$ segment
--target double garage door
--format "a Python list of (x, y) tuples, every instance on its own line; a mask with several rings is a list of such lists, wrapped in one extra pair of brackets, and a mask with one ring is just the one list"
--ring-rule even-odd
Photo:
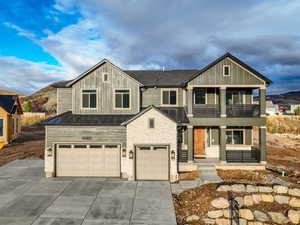
[(169, 151), (168, 146), (139, 146), (137, 147), (136, 148), (136, 179), (139, 180), (169, 180)]
[(92, 145), (78, 144), (58, 144), (56, 154), (56, 176), (79, 176), (86, 177), (84, 176), (105, 177), (120, 177), (120, 145), (102, 145), (96, 144)]

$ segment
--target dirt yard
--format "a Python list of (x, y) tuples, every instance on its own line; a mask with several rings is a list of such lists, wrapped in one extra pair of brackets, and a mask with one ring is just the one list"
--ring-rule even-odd
[(18, 139), (13, 142), (13, 143), (6, 146), (1, 150), (0, 151), (0, 166), (17, 159), (34, 158), (38, 158), (43, 159), (44, 157), (44, 140), (45, 132), (43, 126), (37, 125), (39, 126), (23, 127), (22, 128), (22, 133)]

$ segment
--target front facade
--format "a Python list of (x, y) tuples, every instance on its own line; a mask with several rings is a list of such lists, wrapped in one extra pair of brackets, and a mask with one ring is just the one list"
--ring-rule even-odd
[[(139, 71), (122, 70), (105, 59), (72, 81), (61, 82), (57, 86), (57, 116), (45, 122), (46, 132), (45, 171), (47, 176), (82, 176), (117, 177), (127, 178), (131, 180), (169, 180), (174, 181), (178, 179), (178, 173), (184, 165), (199, 163), (204, 159), (215, 159), (218, 164), (247, 163), (258, 163), (263, 164), (266, 160), (266, 118), (265, 95), (267, 87), (271, 81), (233, 56), (229, 52), (201, 70)], [(259, 104), (253, 104), (253, 94), (256, 89), (259, 93)], [(258, 132), (259, 146), (254, 146), (254, 127)]]
[(0, 95), (0, 146), (2, 147), (17, 138), (21, 131), (21, 127), (20, 124), (21, 120), (22, 110), (20, 103), (18, 99), (18, 96), (14, 95)]

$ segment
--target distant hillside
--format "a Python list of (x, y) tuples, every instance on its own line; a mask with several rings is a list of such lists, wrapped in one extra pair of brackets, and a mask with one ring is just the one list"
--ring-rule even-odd
[(19, 95), (17, 96), (25, 97), (26, 95), (11, 91), (5, 90), (1, 90), (0, 88), (0, 95)]
[(57, 88), (56, 88), (52, 86), (62, 82), (56, 82), (49, 85), (30, 95), (24, 97), (20, 97), (20, 100), (24, 109), (25, 108), (26, 110), (26, 105), (30, 104), (31, 111), (34, 112), (39, 112), (56, 113), (57, 99)]
[(292, 91), (294, 92), (289, 92), (281, 94), (273, 95), (268, 95), (267, 97), (268, 99), (273, 101), (276, 104), (284, 105), (289, 104), (300, 104), (300, 91)]

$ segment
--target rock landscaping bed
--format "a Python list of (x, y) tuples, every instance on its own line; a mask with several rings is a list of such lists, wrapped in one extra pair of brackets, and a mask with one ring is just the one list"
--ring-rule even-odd
[(238, 204), (240, 221), (240, 225), (248, 225), (285, 224), (300, 224), (300, 188), (289, 187), (278, 185), (271, 186), (263, 185), (237, 184), (222, 184), (218, 186), (211, 184), (209, 185), (204, 185), (198, 188), (191, 189), (178, 195), (173, 195), (177, 218), (177, 222), (179, 225), (188, 224), (206, 224), (229, 225), (230, 223), (231, 211), (229, 202), (230, 198), (228, 194), (230, 192), (232, 197)]

